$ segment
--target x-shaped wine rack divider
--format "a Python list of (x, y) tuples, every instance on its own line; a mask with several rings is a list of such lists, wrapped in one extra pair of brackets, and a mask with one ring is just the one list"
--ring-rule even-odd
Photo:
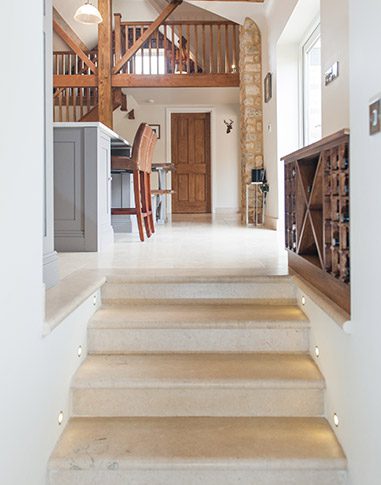
[[(321, 154), (316, 168), (310, 192), (307, 194), (299, 163), (297, 163), (297, 171), (303, 194), (306, 208), (306, 211), (304, 216), (297, 248), (297, 252), (299, 255), (301, 246), (305, 237), (307, 237), (306, 231), (308, 218), (311, 225), (312, 233), (316, 246), (322, 270), (325, 266), (324, 261), (324, 251), (323, 232), (321, 226), (321, 234), (319, 235), (317, 224), (319, 223), (317, 218), (315, 221), (312, 215), (313, 210), (311, 207), (314, 194), (317, 189), (319, 176), (321, 176), (322, 192), (319, 197), (323, 204), (323, 189), (324, 183), (323, 179), (324, 175), (323, 158), (322, 154)], [(320, 219), (320, 224), (323, 224), (323, 215)]]

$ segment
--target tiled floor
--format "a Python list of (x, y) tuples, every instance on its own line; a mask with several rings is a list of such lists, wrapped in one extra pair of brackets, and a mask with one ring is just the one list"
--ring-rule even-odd
[(175, 272), (192, 272), (212, 274), (281, 275), (288, 273), (287, 256), (283, 248), (283, 233), (262, 229), (241, 226), (230, 217), (195, 216), (183, 217), (163, 226), (157, 226), (155, 234), (143, 243), (139, 241), (137, 234), (115, 234), (115, 245), (101, 253), (60, 253), (59, 258), (61, 279), (80, 268), (93, 269), (131, 269), (150, 270), (154, 269), (158, 272), (169, 269)]

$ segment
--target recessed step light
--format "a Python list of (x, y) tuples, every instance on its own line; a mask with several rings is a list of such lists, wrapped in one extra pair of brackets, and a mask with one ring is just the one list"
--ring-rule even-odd
[(61, 425), (62, 425), (64, 419), (64, 415), (63, 411), (60, 411), (58, 418), (58, 424)]
[(334, 412), (333, 420), (336, 427), (340, 426), (339, 425), (339, 419), (337, 414), (335, 413)]

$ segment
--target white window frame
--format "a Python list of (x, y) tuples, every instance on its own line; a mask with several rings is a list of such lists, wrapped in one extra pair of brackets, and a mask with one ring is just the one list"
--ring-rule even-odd
[(300, 95), (299, 94), (300, 102), (300, 136), (301, 146), (307, 146), (310, 142), (308, 138), (309, 129), (308, 122), (308, 107), (306, 94), (308, 86), (308, 74), (305, 69), (306, 65), (307, 54), (311, 48), (321, 36), (320, 18), (316, 20), (308, 31), (308, 34), (303, 39), (300, 45), (299, 63), (300, 67), (300, 89), (299, 87)]

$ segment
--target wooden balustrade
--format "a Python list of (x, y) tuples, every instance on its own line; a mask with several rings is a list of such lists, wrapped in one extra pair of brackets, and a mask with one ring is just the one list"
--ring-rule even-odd
[[(155, 31), (148, 38), (120, 69), (117, 73), (140, 75), (197, 74), (234, 74), (238, 71), (239, 45), (238, 24), (226, 21), (166, 21)], [(121, 22), (120, 15), (115, 14), (115, 38), (114, 67), (123, 57), (150, 28), (151, 23), (133, 22)]]
[[(239, 25), (228, 21), (166, 21), (159, 23), (158, 19), (153, 22), (122, 22), (120, 14), (115, 14), (115, 24), (112, 60), (112, 88), (119, 88), (135, 86), (150, 87), (172, 86), (177, 87), (206, 87), (239, 86)], [(73, 45), (72, 51), (54, 51), (53, 58), (54, 85), (58, 98), (55, 103), (62, 102), (62, 110), (56, 119), (68, 119), (70, 110), (70, 119), (78, 118), (78, 110), (73, 107), (82, 105), (80, 101), (74, 103), (74, 99), (85, 99), (88, 95), (92, 100), (92, 94), (99, 83), (98, 74), (98, 55), (97, 48), (86, 53)], [(88, 106), (84, 103), (84, 110)], [(69, 108), (65, 107), (68, 101)], [(171, 3), (168, 8), (173, 8)]]
[(86, 121), (84, 120), (92, 121), (88, 119), (92, 112), (96, 107), (98, 103), (98, 88), (88, 87), (71, 88), (56, 88), (53, 95), (54, 115), (53, 117), (55, 122)]
[[(72, 51), (54, 51), (53, 56), (53, 74), (56, 75), (87, 75), (93, 74), (90, 68), (77, 54)], [(93, 62), (96, 67), (97, 65), (97, 51), (92, 51), (87, 54), (88, 59)]]

